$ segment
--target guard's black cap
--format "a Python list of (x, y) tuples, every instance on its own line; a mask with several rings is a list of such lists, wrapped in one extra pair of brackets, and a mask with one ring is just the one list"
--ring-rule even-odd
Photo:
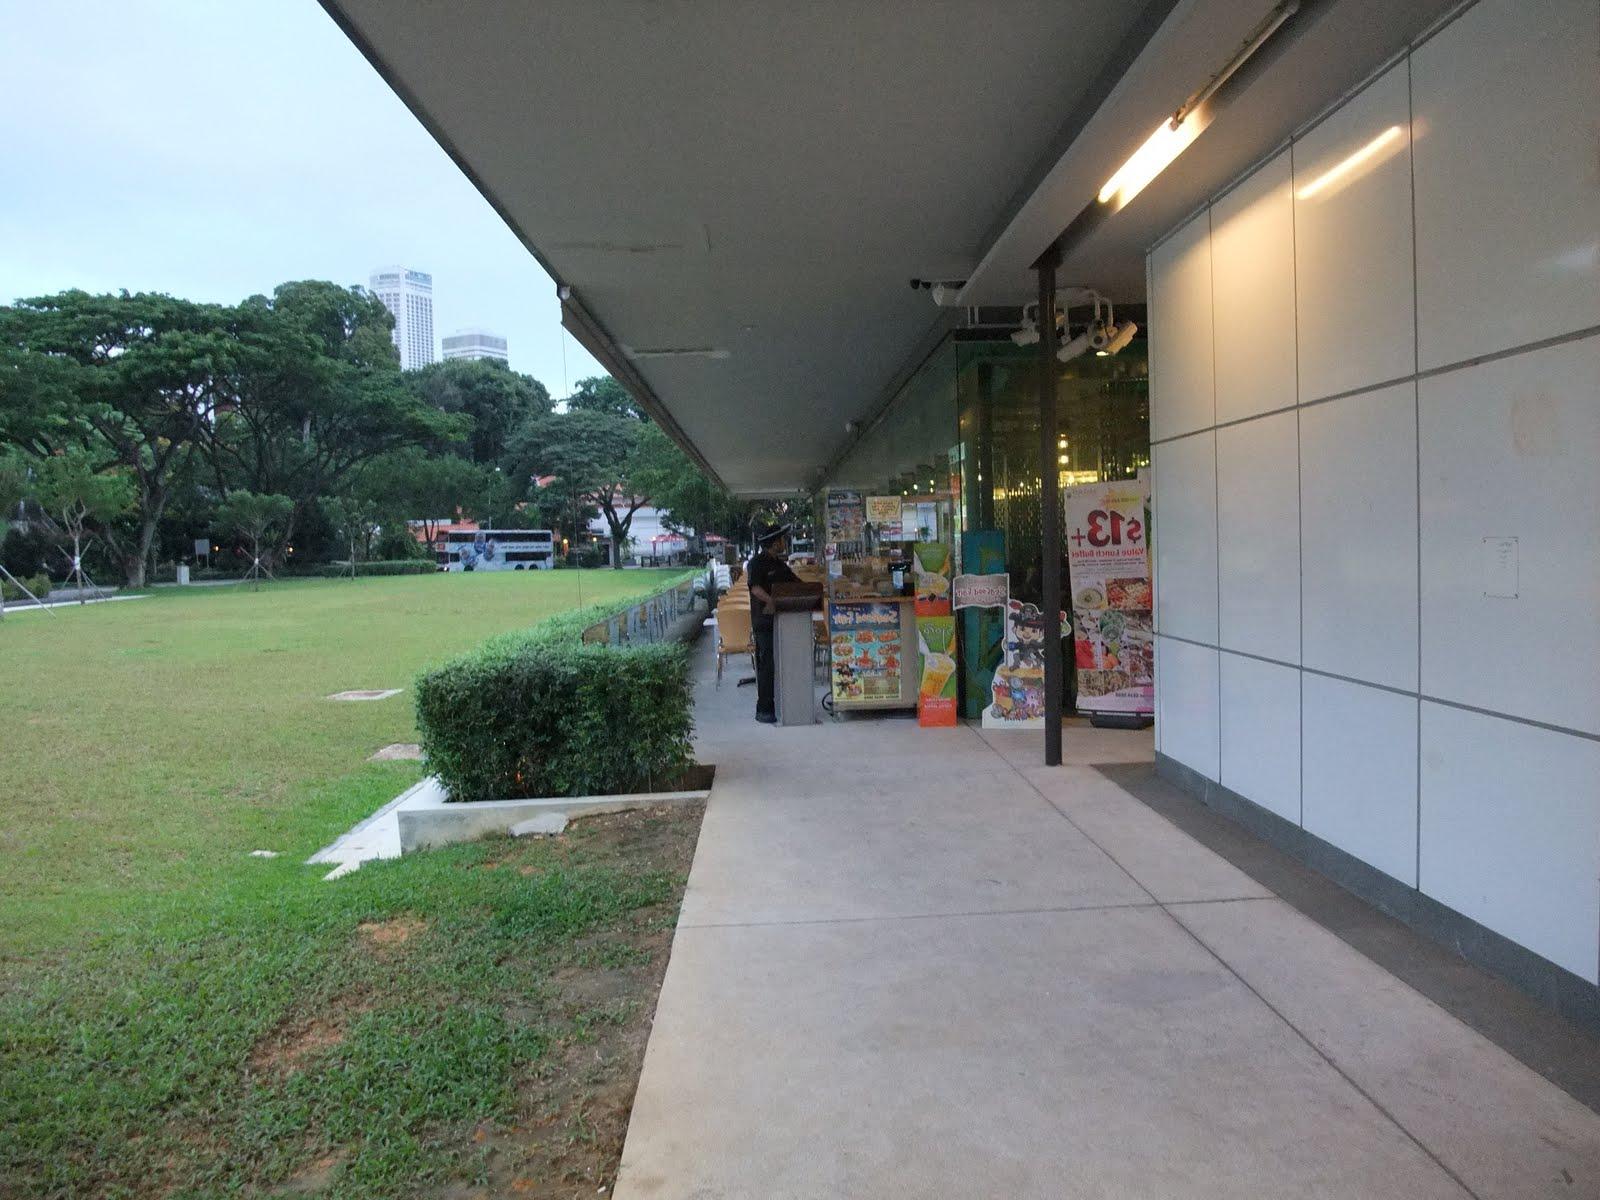
[(758, 545), (764, 546), (779, 538), (787, 535), (790, 531), (791, 525), (786, 523), (781, 525), (766, 524), (758, 525), (756, 529), (755, 538)]

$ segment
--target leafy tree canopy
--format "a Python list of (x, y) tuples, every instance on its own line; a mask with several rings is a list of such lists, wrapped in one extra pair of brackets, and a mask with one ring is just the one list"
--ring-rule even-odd
[(548, 414), (553, 404), (545, 386), (531, 377), (513, 371), (496, 360), (455, 360), (435, 363), (405, 374), (406, 385), (425, 403), (442, 412), (467, 416), (472, 424), (465, 441), (466, 456), (479, 464), (493, 465), (502, 461), (514, 432), (528, 420)]

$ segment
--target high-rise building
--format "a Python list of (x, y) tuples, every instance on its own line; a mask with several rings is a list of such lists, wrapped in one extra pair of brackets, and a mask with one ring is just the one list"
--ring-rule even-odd
[(395, 318), (393, 341), (398, 350), (403, 369), (416, 369), (436, 361), (433, 321), (432, 275), (398, 266), (375, 269), (370, 276), (370, 290), (379, 297)]
[(504, 363), (508, 362), (507, 339), (479, 328), (458, 329), (454, 334), (444, 337), (442, 341), (444, 359), (492, 359)]

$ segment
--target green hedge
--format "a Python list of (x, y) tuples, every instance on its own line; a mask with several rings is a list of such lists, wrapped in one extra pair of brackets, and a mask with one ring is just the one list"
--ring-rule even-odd
[[(52, 582), (48, 576), (41, 573), (21, 578), (21, 583), (42, 601), (48, 597), (52, 588)], [(6, 578), (0, 576), (0, 594), (6, 602), (25, 601), (28, 595)]]
[[(438, 572), (434, 560), (412, 559), (408, 560), (385, 560), (363, 561), (357, 564), (357, 574), (361, 576), (387, 576), (432, 574)], [(347, 562), (342, 564), (335, 563), (319, 564), (312, 568), (306, 569), (305, 573), (315, 577), (328, 578), (343, 576), (348, 577), (351, 571)]]
[(416, 707), (422, 746), (429, 770), (440, 778), (452, 800), (465, 801), (621, 793), (663, 789), (691, 763), (692, 712), (690, 666), (685, 647), (675, 644), (616, 646), (582, 644), (583, 629), (627, 609), (657, 589), (637, 597), (556, 615), (529, 629), (493, 638), (472, 652), (421, 675), (416, 684)]

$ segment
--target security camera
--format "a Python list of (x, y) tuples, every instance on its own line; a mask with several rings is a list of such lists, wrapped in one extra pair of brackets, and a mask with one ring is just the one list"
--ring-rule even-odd
[(1089, 325), (1085, 335), (1088, 340), (1088, 347), (1097, 352), (1103, 352), (1112, 339), (1113, 333), (1102, 320), (1097, 319)]
[(1040, 333), (1036, 323), (1031, 319), (1026, 319), (1023, 325), (1010, 335), (1012, 341), (1019, 347), (1035, 345), (1040, 341)]
[(912, 290), (919, 290), (927, 286), (926, 282), (919, 278), (914, 277), (910, 279), (909, 284)]

